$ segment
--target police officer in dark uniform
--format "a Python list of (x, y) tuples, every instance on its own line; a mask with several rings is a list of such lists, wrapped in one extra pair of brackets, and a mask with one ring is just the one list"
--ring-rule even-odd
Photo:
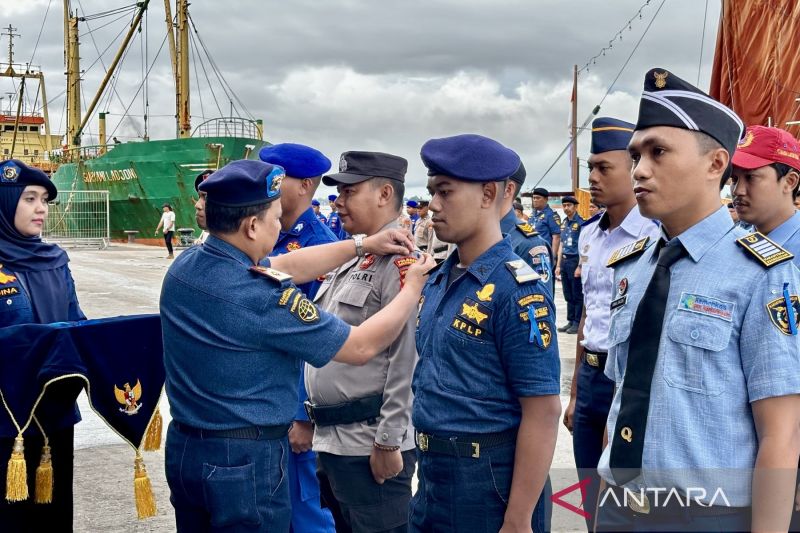
[(317, 218), (321, 223), (327, 227), (327, 219), (320, 211), (320, 203), (318, 199), (312, 199), (311, 204), (312, 208)]
[[(299, 249), (338, 241), (336, 237), (316, 216), (309, 203), (320, 183), (322, 175), (330, 169), (331, 161), (315, 148), (290, 142), (263, 147), (258, 154), (262, 161), (283, 167), (287, 173), (281, 187), (281, 232), (270, 256), (277, 256)], [(296, 533), (332, 532), (336, 528), (330, 511), (321, 507), (319, 482), (316, 475), (316, 453), (310, 449), (314, 428), (305, 411), (304, 404), (308, 397), (303, 378), (305, 365), (301, 364), (299, 376), (299, 401), (292, 426), (289, 432), (289, 441), (293, 452), (289, 457), (289, 475), (292, 510), (292, 531)], [(321, 282), (317, 279), (297, 286), (313, 301)]]
[(431, 276), (420, 303), (417, 337), (419, 359), (413, 378), (414, 402), (411, 417), (417, 433), (419, 487), (410, 507), (410, 531), (487, 532), (526, 530), (545, 531), (549, 524), (544, 512), (534, 512), (538, 499), (543, 506), (550, 498), (540, 499), (554, 451), (560, 407), (559, 395), (559, 362), (551, 294), (536, 274), (513, 250), (510, 240), (502, 235), (499, 221), (507, 212), (503, 202), (507, 179), (519, 168), (520, 158), (511, 150), (486, 137), (471, 134), (427, 141), (420, 152), (428, 171), (434, 229), (440, 239), (458, 246)]
[(331, 214), (329, 215), (327, 223), (328, 227), (339, 240), (347, 238), (347, 234), (342, 225), (335, 203), (337, 199), (337, 195), (328, 195), (329, 204), (331, 209)]
[(519, 168), (509, 179), (505, 196), (503, 202), (504, 208), (508, 206), (507, 212), (500, 221), (502, 233), (508, 236), (511, 241), (514, 252), (533, 268), (540, 276), (542, 281), (550, 291), (553, 296), (555, 279), (552, 271), (552, 252), (549, 245), (527, 221), (521, 220), (516, 216), (513, 202), (524, 183), (526, 176), (526, 171), (524, 166), (521, 162)]
[(555, 271), (556, 275), (561, 277), (563, 291), (567, 306), (567, 323), (563, 326), (558, 328), (558, 331), (573, 334), (577, 333), (582, 311), (583, 301), (579, 264), (578, 241), (582, 224), (584, 220), (577, 212), (578, 200), (573, 196), (565, 196), (562, 200), (562, 205), (565, 212), (565, 218), (561, 225), (561, 247)]

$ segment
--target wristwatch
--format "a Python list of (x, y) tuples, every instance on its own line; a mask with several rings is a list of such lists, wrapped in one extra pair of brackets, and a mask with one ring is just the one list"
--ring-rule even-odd
[(363, 241), (366, 236), (365, 234), (358, 234), (351, 236), (354, 241), (356, 249), (356, 253), (358, 258), (364, 258), (365, 254), (363, 247)]

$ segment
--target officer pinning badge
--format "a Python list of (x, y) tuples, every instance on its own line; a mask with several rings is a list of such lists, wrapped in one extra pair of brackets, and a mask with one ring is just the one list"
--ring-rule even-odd
[(253, 272), (273, 280), (281, 283), (292, 279), (291, 275), (287, 274), (271, 268), (262, 266), (252, 266), (248, 269)]
[(2, 182), (13, 183), (17, 181), (19, 173), (19, 167), (13, 162), (9, 161), (3, 165), (2, 174), (0, 174), (0, 178)]
[(620, 280), (620, 281), (617, 288), (617, 292), (619, 296), (623, 296), (627, 293), (628, 287), (628, 282), (627, 278), (624, 278)]
[[(784, 335), (797, 335), (798, 325), (798, 317), (800, 317), (800, 298), (796, 295), (789, 295), (787, 290), (787, 294), (780, 298), (770, 301), (766, 306), (771, 321)], [(791, 304), (787, 306), (787, 297)]]
[(650, 240), (649, 236), (624, 246), (614, 251), (608, 261), (606, 266), (610, 267), (623, 261), (640, 254), (646, 249)]
[(530, 237), (538, 235), (538, 233), (533, 226), (528, 223), (521, 224), (517, 224), (517, 229), (521, 232), (527, 237)]
[(495, 289), (495, 284), (489, 283), (476, 292), (476, 295), (480, 301), (485, 302), (490, 302)]
[(122, 390), (115, 385), (114, 386), (114, 394), (117, 402), (123, 406), (118, 411), (130, 416), (137, 414), (142, 405), (140, 401), (142, 394), (142, 387), (140, 381), (137, 379), (135, 386), (131, 387), (129, 383), (125, 383)]
[(506, 266), (513, 275), (518, 284), (522, 284), (531, 281), (538, 280), (542, 277), (534, 271), (530, 266), (521, 259), (506, 262)]
[(375, 260), (375, 256), (371, 254), (367, 254), (359, 267), (361, 270), (365, 270), (369, 268), (370, 266), (374, 264)]
[(784, 249), (764, 235), (758, 232), (754, 232), (737, 240), (737, 243), (764, 266), (768, 268), (793, 258), (793, 254)]
[(418, 260), (414, 257), (409, 256), (396, 259), (394, 262), (399, 271), (400, 280), (400, 284), (401, 290), (404, 286), (404, 284), (406, 273), (409, 267), (415, 263)]
[(292, 251), (297, 250), (301, 248), (301, 246), (298, 241), (295, 240), (288, 243), (286, 247), (288, 251)]

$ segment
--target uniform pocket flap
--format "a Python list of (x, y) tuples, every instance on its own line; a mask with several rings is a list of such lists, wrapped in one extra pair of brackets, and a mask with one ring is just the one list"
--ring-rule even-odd
[(612, 316), (609, 334), (609, 345), (613, 346), (621, 343), (627, 341), (630, 336), (633, 318), (633, 314), (628, 311), (622, 311)]
[(372, 286), (351, 283), (345, 286), (336, 296), (336, 300), (342, 303), (354, 306), (355, 307), (363, 307), (372, 289)]
[(668, 327), (668, 334), (670, 339), (675, 342), (715, 352), (723, 350), (728, 345), (732, 330), (732, 323), (722, 319), (690, 312), (679, 310), (674, 315)]

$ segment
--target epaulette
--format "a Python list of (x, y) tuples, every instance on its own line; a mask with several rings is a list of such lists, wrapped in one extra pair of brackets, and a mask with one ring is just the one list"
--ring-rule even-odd
[(759, 261), (764, 267), (769, 268), (778, 264), (792, 259), (794, 255), (771, 240), (760, 232), (754, 232), (743, 237), (737, 240), (737, 243)]
[(539, 235), (533, 226), (527, 223), (516, 224), (516, 228), (523, 233), (526, 237), (530, 237)]
[(522, 284), (531, 281), (538, 280), (542, 277), (537, 273), (526, 263), (521, 259), (506, 262), (506, 266), (511, 272), (518, 284)]
[(262, 266), (251, 266), (250, 269), (253, 272), (263, 276), (280, 283), (291, 280), (292, 276), (290, 275), (271, 268)]
[(623, 261), (641, 254), (646, 249), (650, 240), (649, 236), (634, 242), (626, 245), (614, 251), (607, 262), (607, 267), (610, 267)]

